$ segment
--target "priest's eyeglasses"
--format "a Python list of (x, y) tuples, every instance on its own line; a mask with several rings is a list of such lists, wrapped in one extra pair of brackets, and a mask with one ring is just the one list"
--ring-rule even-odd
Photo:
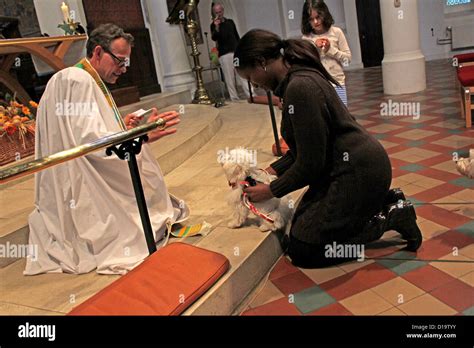
[(126, 58), (119, 58), (108, 49), (101, 46), (103, 50), (107, 53), (113, 58), (120, 68), (127, 67), (131, 66), (130, 65), (130, 61), (128, 57)]

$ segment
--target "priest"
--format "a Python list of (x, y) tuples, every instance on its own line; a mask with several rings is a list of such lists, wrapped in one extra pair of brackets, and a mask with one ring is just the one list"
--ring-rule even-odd
[[(102, 150), (37, 173), (35, 179), (35, 208), (29, 217), (29, 244), (37, 246), (38, 255), (28, 256), (24, 275), (32, 275), (43, 273), (66, 273), (81, 274), (95, 270), (101, 274), (122, 274), (132, 269), (144, 260), (148, 254), (148, 250), (137, 206), (127, 162), (121, 160), (114, 155), (109, 157)], [(114, 24), (104, 24), (95, 29), (87, 40), (87, 58), (82, 59), (76, 66), (61, 70), (50, 79), (38, 108), (36, 132), (36, 158), (44, 157), (137, 126), (140, 118), (132, 114), (122, 117), (105, 83), (114, 84), (129, 66), (133, 37)], [(171, 225), (185, 220), (189, 214), (187, 206), (168, 193), (160, 167), (146, 143), (137, 158), (151, 222), (156, 242), (164, 241)], [(150, 143), (176, 132), (172, 127), (179, 123), (179, 115), (175, 112), (158, 113), (154, 108), (148, 122), (163, 118), (166, 122), (166, 128), (148, 133)]]

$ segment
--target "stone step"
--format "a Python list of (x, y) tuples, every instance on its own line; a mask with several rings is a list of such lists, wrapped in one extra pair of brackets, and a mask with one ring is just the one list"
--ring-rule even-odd
[[(218, 228), (210, 235), (196, 243), (196, 246), (215, 251), (225, 255), (230, 261), (231, 266), (228, 272), (205, 294), (183, 313), (183, 315), (238, 315), (245, 305), (245, 301), (249, 296), (268, 274), (283, 253), (280, 243), (283, 233), (288, 233), (290, 225), (288, 223), (286, 231), (258, 233), (255, 225), (238, 229)], [(302, 196), (303, 190), (292, 193), (291, 197), (297, 204)], [(254, 218), (253, 223), (257, 223)]]
[[(217, 162), (217, 152), (239, 146), (255, 150), (258, 154), (258, 165), (264, 168), (276, 159), (271, 153), (273, 137), (267, 106), (242, 103), (230, 103), (220, 110), (219, 120), (223, 123), (216, 135), (181, 165), (166, 175), (165, 180), (171, 193), (187, 202), (191, 211), (191, 218), (185, 223), (189, 225), (206, 221), (213, 226), (211, 233), (204, 237), (192, 237), (184, 239), (171, 239), (170, 242), (183, 242), (193, 244), (203, 248), (224, 254), (230, 261), (230, 269), (212, 288), (185, 311), (184, 315), (226, 315), (237, 314), (248, 297), (263, 280), (282, 253), (277, 233), (259, 231), (256, 218), (249, 218), (244, 227), (237, 229), (230, 229), (226, 226), (232, 209), (225, 204), (229, 188), (221, 167)], [(32, 277), (22, 276), (25, 263), (24, 259), (0, 269), (0, 277), (2, 281), (0, 288), (0, 314), (27, 314), (56, 315), (66, 314), (73, 308), (116, 280), (119, 276), (109, 276), (99, 275), (94, 272), (78, 276), (65, 274), (44, 274)], [(292, 193), (292, 199), (297, 202), (303, 190)], [(217, 109), (197, 106), (203, 109), (203, 115)]]
[[(216, 134), (220, 127), (219, 110), (208, 106), (192, 105), (184, 105), (184, 112), (181, 116), (181, 122), (178, 126), (178, 132), (174, 135), (151, 144), (152, 151), (160, 164), (164, 175), (170, 172), (189, 158)], [(34, 208), (34, 174), (0, 186), (0, 245), (26, 245), (28, 240), (28, 216)], [(0, 268), (18, 260), (17, 258), (0, 258)], [(161, 111), (180, 110), (180, 104), (161, 108)], [(173, 98), (181, 97), (177, 93)]]

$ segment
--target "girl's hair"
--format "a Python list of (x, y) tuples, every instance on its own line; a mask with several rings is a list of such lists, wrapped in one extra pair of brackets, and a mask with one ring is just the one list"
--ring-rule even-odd
[(310, 67), (316, 69), (329, 81), (337, 85), (339, 84), (334, 80), (321, 63), (319, 53), (315, 45), (308, 40), (296, 39), (283, 40), (277, 35), (269, 31), (258, 29), (253, 29), (245, 34), (241, 39), (234, 53), (234, 62), (237, 69), (253, 68), (260, 65), (267, 60), (277, 59), (281, 57), (291, 65), (295, 64)]
[(323, 0), (306, 0), (303, 8), (301, 28), (303, 35), (308, 35), (314, 32), (310, 22), (311, 13), (313, 9), (315, 10), (322, 19), (322, 23), (325, 29), (325, 30), (329, 30), (330, 27), (334, 24), (334, 20), (327, 6)]

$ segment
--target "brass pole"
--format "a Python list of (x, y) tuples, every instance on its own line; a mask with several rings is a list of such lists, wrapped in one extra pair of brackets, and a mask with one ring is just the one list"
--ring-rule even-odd
[(128, 140), (137, 138), (159, 127), (163, 127), (166, 122), (162, 119), (157, 119), (159, 120), (132, 129), (101, 138), (93, 142), (78, 146), (74, 148), (62, 151), (49, 156), (44, 157), (40, 159), (34, 160), (5, 169), (0, 171), (0, 185), (8, 182), (43, 170), (56, 165), (111, 146), (120, 144)]
[(197, 22), (190, 18), (185, 26), (186, 32), (189, 36), (191, 41), (192, 51), (191, 55), (193, 58), (194, 67), (193, 70), (195, 72), (196, 76), (197, 89), (192, 103), (195, 104), (211, 105), (214, 103), (209, 96), (207, 91), (204, 86), (202, 75), (203, 68), (200, 64), (199, 56), (201, 54), (198, 49), (197, 44), (197, 34), (199, 26), (198, 26)]

